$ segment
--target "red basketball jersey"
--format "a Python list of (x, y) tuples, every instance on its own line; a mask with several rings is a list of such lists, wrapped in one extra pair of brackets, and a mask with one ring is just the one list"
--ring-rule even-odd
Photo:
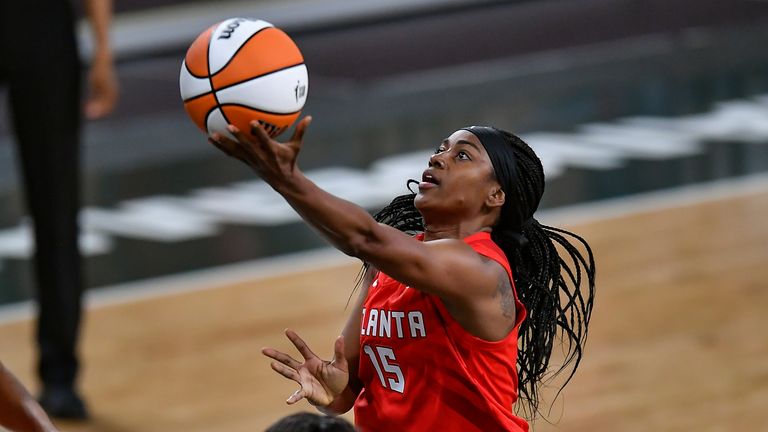
[[(355, 424), (362, 432), (391, 431), (483, 431), (528, 431), (528, 423), (513, 414), (513, 405), (518, 395), (518, 379), (516, 367), (518, 329), (526, 314), (524, 306), (516, 299), (516, 325), (508, 336), (501, 341), (491, 342), (475, 337), (462, 328), (450, 315), (440, 299), (407, 286), (380, 272), (369, 289), (362, 313), (359, 376), (365, 386), (355, 403)], [(480, 232), (463, 239), (475, 251), (501, 264), (512, 278), (509, 264), (503, 252), (491, 239), (489, 233)]]

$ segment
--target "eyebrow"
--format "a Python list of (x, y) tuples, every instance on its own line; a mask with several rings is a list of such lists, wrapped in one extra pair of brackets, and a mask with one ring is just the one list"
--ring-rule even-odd
[[(459, 140), (455, 142), (457, 143), (455, 144), (463, 144), (468, 145), (474, 148), (478, 151), (481, 151), (477, 144), (474, 143), (466, 140)], [(442, 143), (445, 144), (449, 142), (448, 138), (444, 139)]]

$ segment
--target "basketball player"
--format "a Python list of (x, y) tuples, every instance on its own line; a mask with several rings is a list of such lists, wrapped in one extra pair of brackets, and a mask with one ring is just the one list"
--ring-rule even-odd
[(8, 429), (12, 431), (29, 431), (54, 432), (57, 430), (43, 410), (11, 372), (0, 362), (0, 426)]
[[(86, 407), (74, 388), (79, 365), (76, 350), (80, 322), (82, 289), (81, 260), (78, 248), (79, 174), (79, 136), (81, 112), (81, 71), (75, 34), (75, 17), (70, 0), (1, 0), (0, 8), (0, 85), (7, 85), (11, 117), (21, 163), (27, 208), (34, 224), (37, 318), (38, 372), (43, 386), (40, 402), (51, 416), (79, 419), (87, 417)], [(117, 87), (111, 51), (108, 41), (108, 28), (111, 12), (111, 0), (84, 0), (85, 6), (94, 34), (94, 52), (89, 75), (90, 97), (83, 109), (88, 118), (99, 118), (110, 112), (117, 98)]]
[[(417, 430), (466, 431), (528, 431), (528, 423), (512, 409), (519, 394), (533, 419), (538, 409), (538, 387), (547, 372), (555, 336), (559, 333), (568, 352), (559, 373), (569, 364), (573, 366), (568, 381), (581, 360), (594, 294), (594, 262), (590, 248), (582, 238), (559, 229), (540, 225), (533, 216), (545, 188), (541, 162), (530, 147), (514, 135), (491, 127), (468, 127), (456, 131), (439, 143), (422, 176), (417, 193), (398, 197), (374, 218), (363, 209), (323, 191), (304, 176), (295, 163), (310, 119), (300, 121), (291, 140), (284, 144), (275, 142), (254, 122), (252, 136), (229, 126), (237, 142), (215, 134), (211, 141), (224, 152), (248, 164), (310, 224), (342, 252), (362, 259), (367, 269), (358, 302), (334, 348), (334, 361), (323, 361), (292, 331), (285, 332), (304, 358), (303, 362), (268, 347), (262, 352), (273, 359), (272, 369), (302, 386), (286, 400), (290, 405), (304, 398), (327, 413), (342, 413), (354, 406), (356, 425), (363, 431)], [(586, 258), (566, 237), (575, 238), (586, 251)], [(565, 253), (558, 256), (558, 245)]]

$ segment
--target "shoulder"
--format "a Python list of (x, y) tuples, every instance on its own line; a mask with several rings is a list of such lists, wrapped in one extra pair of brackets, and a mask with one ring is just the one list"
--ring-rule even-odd
[(465, 238), (464, 241), (469, 246), (478, 254), (482, 256), (486, 261), (489, 260), (495, 262), (504, 269), (511, 279), (512, 275), (510, 264), (505, 252), (495, 243), (488, 232), (479, 232)]
[(468, 245), (479, 252), (483, 252), (490, 253), (495, 256), (496, 255), (504, 256), (504, 252), (493, 240), (490, 232), (481, 231), (464, 238), (463, 241)]

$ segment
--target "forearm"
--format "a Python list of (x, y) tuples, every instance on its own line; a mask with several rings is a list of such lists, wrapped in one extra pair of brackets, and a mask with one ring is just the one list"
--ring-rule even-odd
[(305, 176), (296, 165), (296, 157), (302, 144), (304, 133), (312, 118), (306, 117), (297, 125), (292, 139), (285, 143), (280, 143), (272, 139), (255, 120), (251, 122), (251, 134), (246, 134), (234, 125), (228, 125), (228, 131), (234, 135), (235, 141), (219, 133), (214, 133), (209, 141), (227, 154), (242, 161), (251, 167), (263, 179), (285, 198), (297, 213), (333, 245), (346, 254), (357, 257), (386, 272), (386, 266), (394, 260), (383, 259), (384, 255), (393, 253), (385, 251), (387, 247), (399, 244), (402, 249), (408, 248), (407, 243), (413, 248), (413, 241), (406, 235), (394, 228), (378, 223), (365, 209), (322, 190)]
[(288, 181), (283, 181), (273, 186), (305, 221), (316, 229), (334, 246), (346, 254), (360, 257), (360, 249), (375, 238), (379, 225), (366, 210), (350, 202), (335, 196), (321, 189), (297, 170)]
[(112, 53), (109, 41), (109, 29), (112, 16), (113, 5), (112, 0), (85, 0), (85, 7), (87, 16), (90, 23), (94, 42), (94, 61), (112, 61)]
[[(425, 263), (432, 263), (429, 251), (419, 242), (395, 228), (379, 223), (363, 208), (324, 191), (308, 179), (297, 168), (295, 172), (271, 184), (301, 216), (305, 221), (316, 229), (335, 247), (344, 253), (369, 263), (390, 276), (411, 286), (417, 286), (423, 290), (431, 290), (434, 284), (426, 283), (435, 278), (435, 272), (427, 273)], [(440, 275), (446, 274), (441, 270)]]

